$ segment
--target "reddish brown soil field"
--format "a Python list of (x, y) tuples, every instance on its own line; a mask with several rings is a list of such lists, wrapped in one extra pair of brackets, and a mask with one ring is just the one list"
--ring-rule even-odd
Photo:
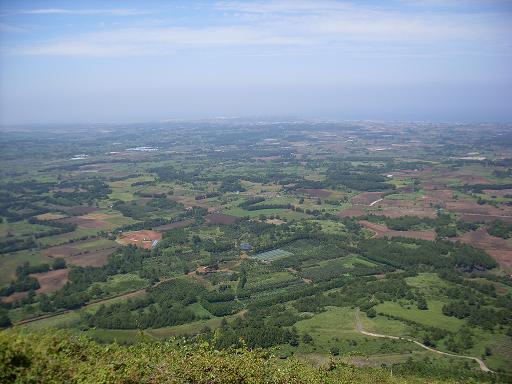
[(463, 221), (470, 222), (491, 222), (496, 220), (500, 220), (508, 223), (512, 223), (512, 214), (511, 216), (499, 215), (491, 215), (471, 214), (465, 214), (461, 216), (461, 220)]
[(235, 216), (222, 214), (211, 214), (213, 215), (208, 215), (206, 218), (207, 223), (210, 224), (232, 224), (239, 220), (239, 218)]
[(332, 193), (333, 192), (323, 189), (301, 189), (300, 191), (308, 194), (309, 196), (314, 197), (325, 198), (331, 195)]
[(446, 185), (441, 183), (430, 182), (426, 182), (422, 187), (424, 190), (433, 191), (438, 190), (442, 190), (446, 188)]
[(461, 175), (456, 173), (452, 173), (451, 177), (459, 179), (463, 181), (464, 183), (469, 184), (488, 184), (493, 183), (493, 181), (487, 178), (481, 176), (469, 175)]
[(365, 192), (357, 195), (352, 198), (351, 200), (353, 204), (362, 205), (368, 205), (381, 198), (382, 194), (382, 192)]
[(406, 208), (412, 208), (415, 206), (415, 202), (411, 200), (403, 200), (387, 199), (383, 199), (383, 200), (379, 202), (374, 205), (376, 207), (380, 207), (385, 208), (389, 207)]
[(512, 189), (504, 189), (502, 190), (483, 190), (483, 192), (487, 195), (491, 196), (504, 197), (507, 195), (512, 195)]
[(66, 262), (71, 265), (81, 266), (84, 267), (89, 266), (94, 267), (98, 267), (102, 266), (106, 264), (108, 260), (108, 256), (114, 252), (116, 248), (110, 248), (108, 249), (99, 250), (95, 251), (92, 251), (88, 253), (84, 253), (79, 255), (67, 257)]
[(82, 215), (83, 220), (84, 219), (93, 220), (102, 220), (107, 219), (112, 217), (113, 216), (108, 214), (102, 213), (89, 213), (91, 214)]
[(348, 209), (344, 209), (337, 213), (337, 216), (342, 217), (354, 217), (366, 215), (367, 213), (364, 209), (360, 208), (346, 208)]
[(504, 269), (512, 270), (512, 246), (504, 239), (492, 236), (488, 234), (485, 228), (481, 228), (467, 233), (456, 239), (463, 242), (484, 250), (498, 262)]
[(380, 224), (370, 222), (362, 219), (359, 223), (374, 232), (375, 232), (375, 238), (390, 237), (402, 237), (418, 239), (427, 240), (431, 241), (435, 240), (436, 235), (434, 231), (397, 231), (389, 229), (387, 226)]
[(453, 193), (451, 190), (445, 189), (435, 189), (437, 190), (432, 190), (427, 193), (427, 199), (434, 200), (446, 201), (454, 199), (453, 198)]
[(54, 246), (56, 247), (51, 247), (44, 250), (43, 253), (46, 256), (55, 258), (60, 257), (66, 258), (66, 257), (70, 256), (74, 253), (77, 253), (77, 249), (72, 246)]
[(452, 211), (458, 213), (466, 214), (467, 213), (471, 214), (492, 215), (505, 215), (504, 211), (494, 207), (488, 204), (478, 205), (476, 201), (462, 200), (455, 201), (450, 201), (446, 202), (446, 206), (447, 210)]
[(122, 244), (127, 245), (133, 245), (147, 249), (151, 249), (152, 247), (153, 241), (157, 240), (158, 241), (162, 239), (162, 233), (150, 230), (143, 230), (137, 231), (127, 232), (121, 235), (117, 241)]
[(406, 216), (414, 216), (431, 218), (435, 218), (437, 213), (432, 209), (428, 209), (414, 208), (412, 209), (385, 209), (380, 212), (375, 212), (375, 214), (379, 214), (393, 218), (401, 217)]
[(161, 232), (163, 232), (177, 228), (185, 227), (194, 223), (195, 221), (194, 219), (190, 219), (188, 220), (183, 220), (178, 222), (167, 224), (153, 228), (155, 230)]
[(35, 292), (40, 293), (50, 293), (55, 292), (62, 288), (68, 280), (69, 269), (65, 269), (55, 270), (41, 273), (31, 274), (31, 276), (35, 277), (38, 281), (41, 287)]
[(63, 223), (76, 224), (78, 227), (83, 228), (103, 228), (108, 226), (109, 224), (103, 221), (99, 220), (89, 219), (79, 216), (74, 216), (76, 217), (71, 217), (55, 221)]
[(28, 292), (16, 292), (8, 296), (0, 297), (0, 301), (1, 301), (4, 303), (12, 303), (17, 301), (23, 299), (28, 296)]
[(65, 259), (68, 264), (82, 266), (92, 266), (97, 267), (105, 265), (107, 261), (108, 255), (114, 252), (117, 247), (117, 245), (87, 250), (81, 249), (78, 245), (85, 244), (90, 241), (95, 241), (91, 240), (73, 243), (72, 245), (58, 246), (48, 248), (43, 251), (43, 254), (48, 257), (53, 258), (61, 257)]

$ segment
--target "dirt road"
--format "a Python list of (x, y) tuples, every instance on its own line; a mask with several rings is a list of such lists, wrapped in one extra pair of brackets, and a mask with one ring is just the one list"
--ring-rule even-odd
[(440, 351), (433, 348), (427, 346), (415, 340), (407, 338), (395, 336), (380, 334), (364, 331), (359, 315), (359, 308), (356, 308), (355, 316), (356, 330), (360, 333), (368, 336), (398, 340), (403, 340), (411, 342), (425, 349), (438, 354), (443, 355), (460, 358), (469, 359), (477, 362), (480, 368), (484, 372), (492, 372), (481, 359), (474, 357), (455, 354)]

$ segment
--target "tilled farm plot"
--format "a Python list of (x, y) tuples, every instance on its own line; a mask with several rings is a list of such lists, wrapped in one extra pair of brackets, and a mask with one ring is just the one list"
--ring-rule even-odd
[(470, 231), (459, 237), (456, 240), (463, 242), (484, 250), (492, 257), (504, 268), (508, 270), (512, 270), (512, 246), (504, 239), (489, 235), (486, 229), (482, 227), (474, 231)]
[(211, 214), (206, 217), (206, 220), (208, 224), (232, 224), (239, 220), (240, 218), (235, 216), (223, 214)]
[(36, 292), (39, 293), (50, 293), (55, 292), (61, 289), (67, 283), (69, 271), (66, 267), (66, 269), (62, 269), (39, 273), (30, 274), (38, 280), (40, 287)]

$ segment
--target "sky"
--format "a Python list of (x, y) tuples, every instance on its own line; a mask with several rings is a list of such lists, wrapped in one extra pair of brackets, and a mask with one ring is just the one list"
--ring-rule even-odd
[(224, 117), (261, 117), (282, 116), (313, 119), (457, 122), (512, 122), (512, 0), (442, 0), (336, 1), (332, 0), (164, 1), (94, 1), (0, 0), (0, 124), (116, 123)]

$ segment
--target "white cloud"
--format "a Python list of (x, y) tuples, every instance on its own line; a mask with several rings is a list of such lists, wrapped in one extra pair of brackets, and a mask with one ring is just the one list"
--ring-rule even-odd
[(20, 14), (37, 15), (100, 15), (123, 16), (132, 16), (146, 14), (150, 12), (144, 10), (130, 9), (75, 9), (53, 8), (42, 8), (40, 9), (31, 9), (23, 10), (19, 12)]
[(231, 11), (253, 13), (287, 13), (310, 12), (338, 11), (352, 8), (351, 4), (343, 2), (324, 0), (313, 1), (311, 0), (279, 0), (277, 1), (250, 1), (246, 2), (240, 1), (224, 1), (216, 3), (216, 7), (227, 11)]
[[(401, 54), (408, 54), (410, 49), (418, 54), (426, 54), (410, 48), (437, 45), (438, 49), (454, 44), (485, 47), (500, 44), (510, 46), (511, 27), (489, 19), (484, 15), (456, 13), (406, 13), (333, 1), (284, 0), (269, 2), (241, 2), (235, 1), (216, 3), (214, 9), (229, 13), (221, 18), (222, 26), (180, 27), (169, 27), (152, 25), (129, 28), (116, 28), (100, 32), (93, 32), (12, 49), (10, 53), (34, 55), (112, 56), (168, 54), (186, 50), (199, 50), (203, 48), (235, 47), (244, 48), (259, 47), (259, 54), (265, 54), (265, 47), (304, 47), (308, 50), (318, 47), (359, 51), (378, 45)], [(45, 13), (76, 12), (62, 9), (44, 9)], [(95, 12), (98, 10), (82, 10), (79, 12)]]

